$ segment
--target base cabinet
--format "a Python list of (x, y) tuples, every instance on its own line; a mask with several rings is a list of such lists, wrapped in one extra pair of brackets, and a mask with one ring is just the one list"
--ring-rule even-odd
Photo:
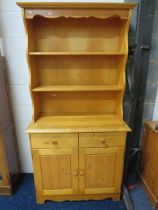
[(110, 197), (114, 199), (119, 199), (121, 188), (121, 182), (122, 176), (124, 155), (125, 133), (117, 133), (119, 134), (106, 133), (80, 134), (82, 135), (74, 134), (31, 134), (31, 143), (34, 171), (37, 199), (38, 203), (42, 203), (46, 200), (65, 200), (92, 199), (104, 198)]

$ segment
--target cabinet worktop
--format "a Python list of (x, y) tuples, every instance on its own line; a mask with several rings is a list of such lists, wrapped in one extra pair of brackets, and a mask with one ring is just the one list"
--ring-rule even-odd
[(43, 117), (39, 118), (36, 122), (31, 122), (31, 123), (26, 130), (26, 133), (58, 133), (62, 132), (66, 133), (79, 132), (109, 132), (114, 131), (112, 132), (125, 131), (131, 131), (131, 130), (124, 121), (116, 121), (111, 120), (111, 122), (107, 121), (104, 117), (92, 117), (94, 118), (86, 117), (69, 117), (71, 116), (64, 117), (61, 116), (57, 117), (53, 116), (51, 117)]

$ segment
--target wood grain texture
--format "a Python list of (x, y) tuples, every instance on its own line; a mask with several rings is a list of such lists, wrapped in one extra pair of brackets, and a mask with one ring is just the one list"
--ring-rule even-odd
[(59, 2), (17, 2), (17, 5), (23, 8), (43, 8), (41, 9), (50, 8), (64, 8), (62, 9), (71, 8), (92, 8), (99, 9), (103, 8), (112, 9), (128, 9), (126, 10), (133, 9), (136, 5), (136, 3), (81, 3), (65, 2), (67, 3), (61, 2), (63, 3)]
[[(109, 85), (109, 90), (114, 86), (121, 86), (121, 80), (122, 76), (121, 73), (122, 61), (124, 56), (122, 55), (117, 56), (115, 55), (108, 56), (100, 55), (95, 55), (91, 56), (87, 55), (85, 56), (81, 55), (73, 56), (49, 56), (31, 56), (30, 60), (31, 59), (33, 63), (32, 70), (32, 76), (34, 81), (38, 80), (38, 82), (33, 82), (35, 86), (41, 85), (43, 88), (49, 86), (53, 86), (55, 89), (55, 86), (66, 86), (65, 89), (73, 87), (77, 89), (77, 85), (82, 91), (85, 87), (90, 90), (91, 87), (96, 86), (95, 88), (100, 88), (104, 86), (108, 88)], [(34, 68), (34, 63), (36, 63), (36, 68)]]
[(56, 91), (54, 92), (59, 91), (59, 92), (74, 91), (114, 91), (112, 90), (117, 91), (121, 90), (121, 86), (110, 85), (100, 86), (85, 86), (87, 85), (83, 86), (84, 85), (80, 86), (64, 86), (60, 85), (62, 86), (39, 86), (33, 89), (34, 92), (51, 92)]
[(58, 202), (70, 200), (68, 201), (79, 201), (86, 200), (84, 201), (93, 200), (102, 200), (111, 198), (115, 201), (121, 200), (120, 199), (120, 193), (108, 193), (104, 194), (97, 194), (91, 195), (93, 194), (87, 195), (80, 195), (82, 194), (76, 195), (41, 195), (35, 198), (37, 198), (37, 203), (42, 204), (47, 200), (57, 201)]
[(77, 56), (81, 55), (85, 56), (92, 55), (101, 55), (99, 56), (103, 55), (110, 56), (124, 55), (127, 53), (125, 52), (118, 52), (114, 51), (102, 52), (96, 51), (98, 52), (48, 52), (50, 51), (46, 52), (31, 52), (33, 51), (29, 52), (29, 55), (44, 56), (50, 56), (52, 55), (56, 56), (54, 55), (59, 56), (63, 55), (67, 56), (65, 55), (69, 56), (67, 55), (71, 56), (69, 55)]
[[(83, 18), (76, 19), (72, 18), (59, 17), (55, 19), (47, 19), (40, 17), (36, 17), (27, 23), (34, 29), (34, 34), (33, 34), (35, 42), (34, 45), (30, 45), (29, 51), (46, 52), (75, 52), (91, 52), (89, 53), (98, 52), (120, 52), (122, 42), (121, 32), (122, 28), (126, 26), (125, 20), (121, 20), (117, 18), (112, 18), (104, 20), (91, 17), (87, 19)], [(127, 51), (127, 49), (123, 49), (123, 53)], [(114, 36), (110, 36), (111, 33)], [(53, 25), (53, 27), (50, 26)]]
[(52, 133), (54, 134), (31, 134), (31, 147), (34, 149), (50, 149), (65, 148), (78, 147), (78, 135), (76, 134), (65, 134), (65, 133), (60, 134), (56, 134)]
[(76, 92), (72, 91), (72, 92), (68, 91), (70, 92), (52, 92), (54, 93), (49, 92), (35, 93), (37, 97), (39, 102), (38, 107), (41, 116), (61, 116), (86, 115), (86, 116), (91, 115), (117, 115), (117, 109), (118, 109), (117, 105), (119, 101), (121, 96), (121, 92), (119, 91), (108, 91), (106, 92), (102, 91), (97, 91), (89, 92), (91, 91), (83, 92)]
[(98, 133), (94, 133), (90, 132), (92, 133), (80, 133), (79, 136), (79, 147), (94, 147), (98, 148), (103, 147), (103, 148), (114, 147), (125, 146), (126, 133), (124, 132), (119, 132), (113, 133), (115, 132)]
[(108, 115), (101, 116), (98, 115), (94, 116), (54, 116), (42, 117), (38, 119), (35, 123), (33, 122), (30, 124), (26, 130), (27, 133), (62, 133), (83, 132), (113, 132), (122, 131), (120, 132), (127, 131), (131, 131), (131, 129), (127, 126), (125, 122), (121, 121), (114, 116), (112, 115)]
[[(122, 6), (122, 10), (116, 10), (117, 14), (108, 18), (101, 19), (91, 16), (91, 14), (96, 12), (102, 14), (104, 6), (106, 7), (105, 16), (110, 12), (111, 4), (102, 6), (100, 9), (97, 3), (95, 10), (93, 4), (88, 5), (90, 6), (88, 11), (86, 11), (89, 15), (88, 19), (83, 13), (83, 17), (77, 18), (68, 17), (64, 12), (72, 13), (72, 9), (67, 10), (67, 6), (62, 10), (63, 14), (55, 18), (46, 18), (40, 11), (46, 12), (45, 9), (36, 11), (37, 14), (31, 19), (27, 19), (23, 11), (23, 15), (26, 28), (27, 42), (27, 54), (30, 72), (30, 88), (33, 104), (33, 118), (35, 122), (41, 115), (85, 115), (85, 111), (89, 115), (96, 115), (96, 111), (100, 114), (108, 114), (115, 113), (116, 117), (122, 118), (122, 102), (125, 84), (125, 65), (127, 60), (128, 44), (127, 40), (130, 16), (130, 9), (134, 6), (121, 4), (114, 4), (114, 8), (117, 9)], [(78, 100), (73, 99), (73, 93), (70, 93), (71, 90), (75, 92), (78, 91), (90, 91), (86, 93), (88, 99), (92, 90), (95, 98), (95, 91), (107, 91), (107, 93), (97, 93), (98, 97), (104, 98), (101, 94), (107, 99), (103, 103), (99, 100), (93, 98), (88, 102), (85, 100), (84, 93), (78, 94)], [(54, 93), (54, 95), (60, 95), (56, 102), (49, 92), (62, 91), (64, 88), (64, 92), (69, 91), (69, 93)], [(127, 19), (118, 18), (122, 11), (126, 12)], [(73, 9), (76, 7), (77, 12), (84, 13), (85, 10), (80, 11), (79, 6), (75, 3)], [(56, 12), (55, 7), (62, 7), (61, 4), (54, 4), (54, 12)], [(109, 99), (109, 95), (115, 99), (116, 105)], [(69, 102), (63, 101), (63, 99), (65, 94)], [(108, 93), (108, 90), (118, 92), (120, 93)], [(72, 110), (79, 106), (81, 110)], [(26, 10), (30, 15), (34, 12)], [(37, 55), (43, 56), (41, 58), (37, 57)], [(67, 86), (67, 88), (61, 87), (63, 85)], [(70, 87), (68, 84), (76, 86)], [(93, 84), (97, 84), (98, 87), (94, 86)], [(66, 105), (61, 107), (60, 104)], [(68, 108), (72, 111), (69, 113)], [(69, 4), (71, 9), (72, 4)], [(60, 86), (55, 86), (59, 84)], [(103, 83), (105, 87), (102, 86)]]
[(120, 191), (122, 175), (124, 150), (123, 148), (118, 148), (113, 147), (109, 148), (83, 148), (79, 149), (79, 171), (80, 169), (79, 176), (79, 181), (80, 185), (79, 192), (82, 194), (96, 194), (115, 193), (119, 193)]
[(78, 171), (78, 151), (74, 148), (67, 148), (63, 149), (45, 149), (33, 150), (33, 154), (34, 172), (36, 179), (36, 185), (37, 193), (39, 193), (42, 195), (61, 195), (74, 194), (77, 192), (78, 182), (78, 177), (75, 173), (79, 172)]
[(158, 160), (157, 154), (158, 146), (158, 135), (157, 131), (154, 130), (156, 123), (155, 121), (152, 122), (146, 122), (143, 136), (141, 148), (140, 165), (139, 171), (141, 180), (145, 190), (146, 191), (151, 202), (157, 209), (158, 205), (158, 186), (157, 182), (158, 166), (157, 162)]

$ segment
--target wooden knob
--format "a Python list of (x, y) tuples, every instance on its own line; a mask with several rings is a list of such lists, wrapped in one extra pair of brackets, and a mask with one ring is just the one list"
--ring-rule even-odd
[(102, 139), (101, 142), (104, 146), (106, 148), (109, 146), (106, 144), (106, 140), (104, 139)]
[(106, 142), (105, 139), (102, 139), (101, 142), (103, 144), (107, 143)]
[(51, 142), (53, 143), (51, 144), (57, 145), (59, 143), (55, 140)]
[(73, 173), (73, 176), (77, 176), (78, 175), (78, 171), (76, 169)]
[(84, 176), (84, 170), (80, 170), (80, 176)]

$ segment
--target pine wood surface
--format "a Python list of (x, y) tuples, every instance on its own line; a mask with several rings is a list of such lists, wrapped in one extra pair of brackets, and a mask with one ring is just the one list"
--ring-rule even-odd
[[(122, 5), (128, 15), (128, 19), (124, 20), (121, 19), (116, 16), (112, 16), (109, 18), (100, 19), (90, 16), (86, 20), (85, 17), (75, 19), (71, 17), (65, 18), (64, 16), (53, 19), (51, 18), (47, 19), (42, 16), (34, 16), (31, 20), (26, 18), (25, 10), (23, 10), (24, 22), (25, 22), (28, 46), (27, 51), (27, 56), (31, 74), (30, 89), (33, 105), (33, 118), (35, 122), (39, 117), (47, 115), (96, 115), (97, 113), (101, 115), (115, 114), (117, 118), (122, 118), (122, 104), (125, 82), (125, 66), (127, 58), (128, 46), (127, 39), (130, 15), (128, 7), (133, 7), (135, 5)], [(100, 85), (104, 84), (105, 87), (92, 87), (92, 85), (98, 83)], [(62, 92), (62, 87), (61, 87), (65, 82), (65, 85), (71, 84)], [(39, 59), (34, 55), (40, 55), (43, 56)], [(96, 12), (101, 12), (101, 8), (98, 10), (96, 6)], [(55, 56), (53, 60), (47, 56)], [(67, 57), (57, 58), (56, 56), (66, 56)], [(61, 89), (55, 85), (60, 84)], [(76, 58), (71, 55), (80, 56)], [(111, 58), (106, 58), (109, 54)], [(79, 93), (73, 93), (75, 90)], [(82, 90), (87, 91), (85, 94)], [(111, 5), (107, 5), (104, 7), (108, 7)], [(95, 56), (93, 60), (91, 56)], [(56, 89), (58, 93), (53, 91)], [(103, 91), (107, 91), (106, 95)], [(74, 84), (73, 88), (70, 87)], [(91, 77), (91, 72), (93, 73)], [(48, 92), (53, 92), (53, 94)]]
[(157, 152), (158, 148), (158, 133), (155, 129), (156, 121), (148, 121), (146, 122), (145, 123), (145, 128), (143, 136), (141, 148), (140, 163), (139, 172), (141, 180), (145, 190), (146, 191), (149, 198), (154, 207), (158, 208), (158, 186), (157, 182), (158, 166), (157, 162), (158, 162)]
[(33, 122), (30, 124), (26, 130), (27, 133), (60, 133), (85, 132), (104, 132), (131, 131), (131, 129), (122, 121), (120, 121), (119, 117), (117, 121), (115, 117), (116, 116), (99, 116), (95, 115), (97, 116), (55, 116), (49, 117), (51, 116), (46, 117), (42, 117), (38, 119), (35, 123)]
[(91, 195), (93, 194), (87, 195), (84, 194), (80, 195), (82, 194), (74, 195), (38, 195), (37, 198), (37, 203), (42, 204), (47, 200), (51, 200), (59, 202), (64, 201), (68, 201), (66, 200), (73, 201), (81, 201), (86, 200), (84, 201), (91, 200), (102, 200), (111, 198), (115, 201), (119, 201), (120, 199), (120, 193), (108, 193), (104, 194), (95, 194)]
[(90, 8), (99, 9), (103, 8), (112, 9), (127, 9), (127, 12), (129, 9), (133, 9), (136, 5), (136, 3), (83, 3), (85, 2), (81, 3), (66, 2), (68, 3), (60, 2), (17, 2), (17, 6), (18, 5), (22, 8), (26, 8), (24, 9), (31, 8), (40, 8), (44, 9), (51, 8), (65, 8), (63, 9), (70, 8)]

